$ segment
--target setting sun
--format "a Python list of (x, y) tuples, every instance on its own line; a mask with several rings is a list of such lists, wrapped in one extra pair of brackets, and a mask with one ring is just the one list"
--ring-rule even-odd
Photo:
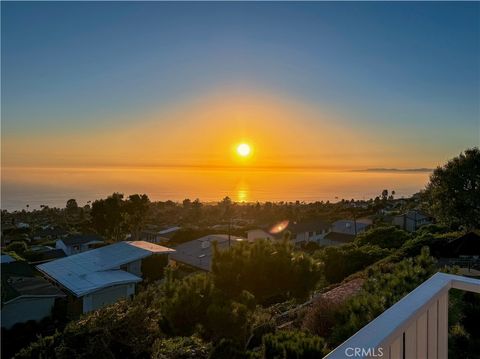
[(251, 149), (249, 145), (245, 143), (241, 143), (243, 144), (238, 145), (237, 149), (237, 153), (241, 156), (243, 157), (247, 157), (251, 152)]

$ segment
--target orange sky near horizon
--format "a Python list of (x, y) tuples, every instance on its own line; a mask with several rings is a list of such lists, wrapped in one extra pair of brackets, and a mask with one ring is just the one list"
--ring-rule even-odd
[[(405, 146), (399, 149), (392, 139), (381, 135), (364, 126), (360, 120), (343, 118), (337, 114), (310, 104), (269, 94), (252, 92), (240, 93), (217, 92), (189, 102), (173, 104), (170, 108), (156, 109), (130, 117), (125, 121), (111, 121), (99, 131), (81, 127), (73, 131), (51, 129), (40, 135), (31, 136), (28, 132), (6, 136), (3, 140), (2, 162), (4, 167), (182, 167), (219, 168), (272, 168), (359, 169), (377, 167), (400, 168), (433, 167), (444, 159), (432, 160), (427, 151), (420, 152), (414, 147)], [(236, 146), (244, 141), (254, 149), (252, 155), (247, 158), (240, 158), (236, 153)]]

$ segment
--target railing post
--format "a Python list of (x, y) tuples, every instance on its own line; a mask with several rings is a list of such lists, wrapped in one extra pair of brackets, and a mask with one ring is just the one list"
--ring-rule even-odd
[(438, 359), (448, 359), (448, 291), (438, 299)]

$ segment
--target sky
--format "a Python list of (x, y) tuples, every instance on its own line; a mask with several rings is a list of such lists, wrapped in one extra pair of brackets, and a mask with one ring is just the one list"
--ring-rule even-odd
[[(221, 167), (250, 166), (255, 167), (360, 169), (365, 168), (432, 168), (464, 150), (480, 144), (480, 3), (418, 2), (385, 3), (319, 2), (233, 2), (227, 3), (103, 2), (1, 2), (2, 167), (9, 167)], [(235, 146), (243, 141), (252, 145), (253, 155), (246, 161), (235, 156)]]

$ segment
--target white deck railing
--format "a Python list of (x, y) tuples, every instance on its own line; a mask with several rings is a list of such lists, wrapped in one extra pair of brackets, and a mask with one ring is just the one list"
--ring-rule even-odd
[(355, 334), (325, 357), (329, 359), (361, 358), (404, 359), (422, 358), (431, 359), (446, 359), (448, 355), (448, 292), (451, 288), (480, 293), (480, 280), (466, 277), (441, 273), (437, 273), (423, 283)]

